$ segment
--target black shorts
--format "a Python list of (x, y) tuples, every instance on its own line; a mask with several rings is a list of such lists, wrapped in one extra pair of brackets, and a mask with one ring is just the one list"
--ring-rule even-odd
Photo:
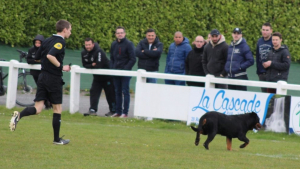
[(62, 77), (53, 75), (46, 72), (41, 72), (43, 73), (40, 73), (37, 84), (37, 89), (36, 96), (34, 100), (35, 101), (48, 100), (53, 104), (62, 104), (62, 92), (64, 83)]

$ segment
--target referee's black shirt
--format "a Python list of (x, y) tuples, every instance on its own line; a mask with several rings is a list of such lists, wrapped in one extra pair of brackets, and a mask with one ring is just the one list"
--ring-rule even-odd
[[(41, 68), (42, 72), (44, 71), (53, 75), (60, 76), (62, 76), (63, 61), (65, 53), (65, 41), (63, 37), (59, 35), (53, 34), (54, 35), (48, 38), (44, 41), (43, 42), (36, 55), (36, 59), (39, 60), (41, 60)], [(55, 57), (59, 61), (60, 65), (60, 67), (57, 67), (48, 60), (47, 55), (49, 54)]]

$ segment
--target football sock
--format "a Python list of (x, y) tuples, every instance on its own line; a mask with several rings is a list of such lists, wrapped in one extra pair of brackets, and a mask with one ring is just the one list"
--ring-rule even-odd
[(58, 141), (57, 142), (60, 140), (59, 135), (61, 120), (61, 114), (55, 113), (53, 113), (53, 119), (52, 123), (54, 135), (54, 141)]
[(28, 107), (26, 108), (22, 111), (20, 113), (20, 119), (25, 116), (35, 115), (36, 113), (36, 108), (34, 107)]

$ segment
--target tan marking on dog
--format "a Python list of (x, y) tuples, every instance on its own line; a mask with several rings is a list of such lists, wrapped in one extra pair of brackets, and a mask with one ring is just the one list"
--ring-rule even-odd
[(227, 149), (227, 150), (231, 151), (232, 149), (232, 140), (231, 140), (227, 138), (226, 137)]
[(202, 126), (203, 125), (207, 124), (206, 123), (206, 118), (205, 120), (204, 118)]

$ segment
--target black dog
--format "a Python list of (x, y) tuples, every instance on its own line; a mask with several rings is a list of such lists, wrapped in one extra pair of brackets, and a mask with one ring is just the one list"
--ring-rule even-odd
[(249, 139), (245, 136), (249, 129), (250, 130), (254, 129), (258, 130), (261, 128), (261, 124), (259, 122), (259, 118), (255, 112), (237, 115), (227, 115), (217, 112), (213, 111), (205, 113), (201, 118), (200, 117), (198, 128), (196, 128), (192, 126), (190, 127), (197, 133), (196, 136), (195, 145), (197, 146), (199, 144), (200, 138), (200, 134), (207, 135), (208, 135), (207, 140), (203, 143), (204, 147), (208, 150), (209, 148), (209, 144), (214, 138), (216, 134), (220, 134), (221, 135), (226, 136), (227, 145), (227, 149), (231, 151), (232, 138), (238, 138), (239, 140), (244, 142), (244, 144), (240, 145), (240, 149), (246, 147), (249, 143)]

